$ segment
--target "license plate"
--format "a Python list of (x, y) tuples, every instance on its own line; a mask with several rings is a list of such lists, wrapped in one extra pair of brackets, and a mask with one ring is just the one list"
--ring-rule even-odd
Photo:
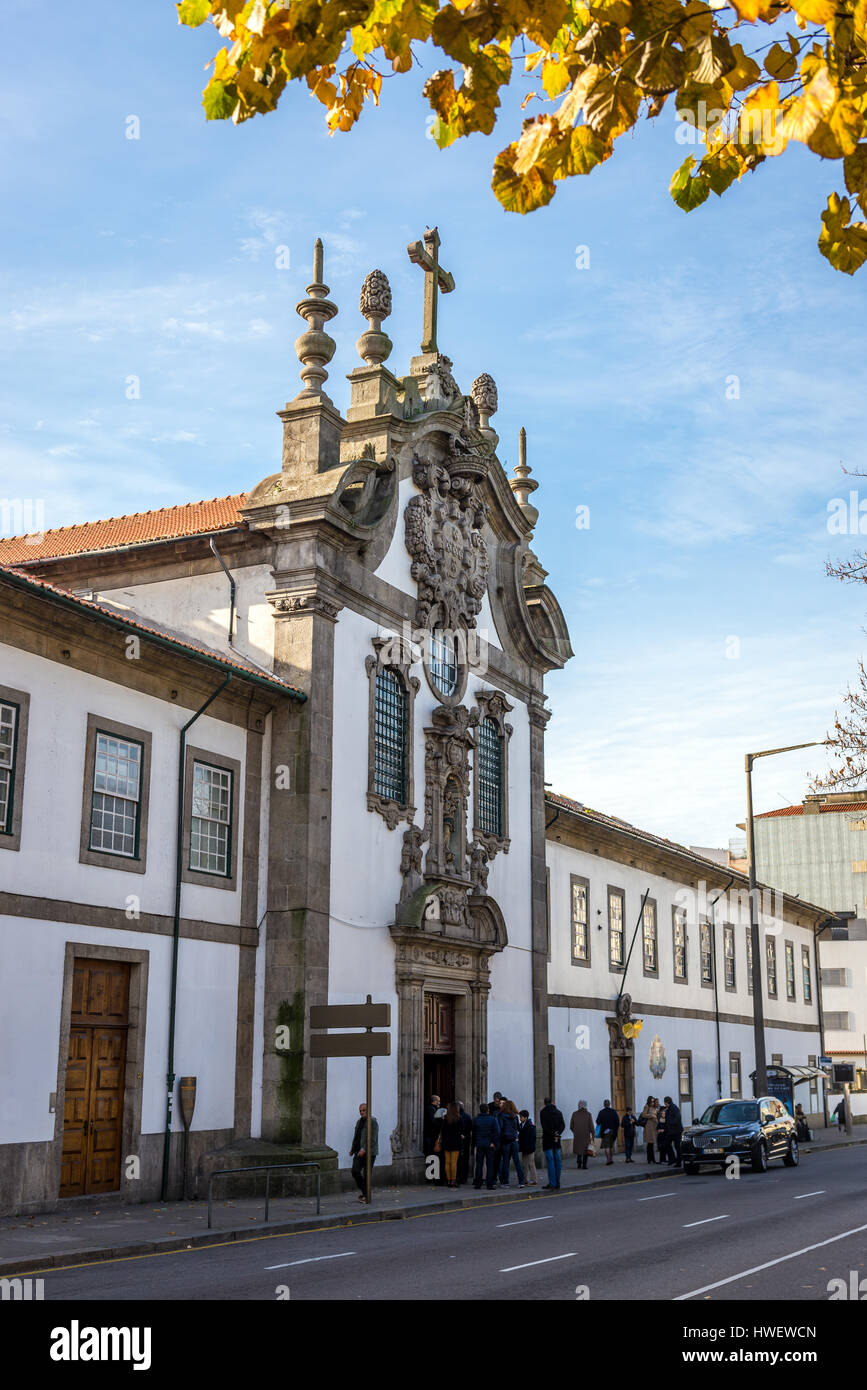
[(721, 1154), (725, 1151), (720, 1147), (706, 1147), (704, 1150), (705, 1153), (712, 1154)]

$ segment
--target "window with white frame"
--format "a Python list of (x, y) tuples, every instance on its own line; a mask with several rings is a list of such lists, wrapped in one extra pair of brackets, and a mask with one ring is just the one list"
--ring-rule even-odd
[(193, 765), (192, 810), (190, 826), (190, 850), (189, 869), (229, 877), (231, 873), (232, 815), (232, 771), (194, 760)]
[(12, 703), (2, 702), (0, 706), (0, 834), (10, 834), (12, 827), (18, 723), (18, 706)]
[(772, 935), (766, 935), (766, 942), (767, 992), (770, 997), (777, 997), (777, 967), (776, 940)]
[(644, 973), (648, 975), (656, 975), (658, 971), (657, 909), (655, 901), (649, 899), (644, 904), (642, 916)]
[(796, 1001), (796, 974), (794, 944), (791, 942), (785, 942), (785, 960), (786, 992), (787, 1000), (792, 1001)]
[(432, 681), (438, 692), (445, 697), (451, 697), (457, 689), (459, 673), (457, 642), (456, 634), (443, 629), (435, 628), (430, 635), (430, 647), (429, 668)]
[(735, 927), (730, 924), (724, 924), (723, 930), (724, 944), (724, 983), (727, 990), (734, 991), (736, 987), (735, 934)]
[(89, 846), (92, 851), (109, 853), (134, 858), (138, 854), (141, 802), (143, 744), (109, 734), (96, 729)]
[(675, 981), (687, 981), (687, 943), (686, 910), (680, 907), (674, 907), (672, 914), (673, 948), (673, 975)]
[(700, 924), (700, 957), (701, 983), (706, 986), (713, 984), (713, 956), (711, 923), (703, 920)]
[(812, 999), (812, 978), (811, 973), (810, 950), (808, 946), (801, 946), (801, 953), (802, 980), (803, 998), (805, 1003), (811, 1003)]
[(572, 958), (575, 963), (588, 964), (590, 957), (589, 924), (588, 918), (589, 910), (589, 884), (587, 880), (573, 875), (571, 879), (571, 920)]
[(734, 1098), (739, 1098), (741, 1095), (741, 1058), (740, 1053), (730, 1052), (729, 1057), (730, 1079), (730, 1095)]
[(624, 961), (624, 894), (622, 890), (609, 888), (608, 893), (609, 947), (609, 963), (611, 969), (622, 969)]

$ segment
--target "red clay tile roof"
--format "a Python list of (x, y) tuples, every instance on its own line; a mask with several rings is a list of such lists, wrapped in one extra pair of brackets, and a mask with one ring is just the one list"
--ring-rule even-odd
[[(841, 801), (828, 804), (819, 804), (818, 810), (819, 814), (860, 811), (867, 817), (867, 801), (851, 802)], [(766, 813), (756, 813), (754, 818), (758, 819), (805, 815), (805, 810), (803, 804), (784, 807)]]
[(248, 495), (242, 493), (219, 498), (48, 530), (40, 535), (22, 536), (0, 539), (0, 565), (20, 565), (41, 560), (116, 549), (156, 541), (173, 539), (235, 528), (245, 524), (238, 510)]
[(255, 683), (300, 700), (306, 700), (306, 694), (268, 672), (257, 668), (237, 656), (230, 657), (168, 630), (160, 628), (100, 603), (86, 599), (35, 575), (11, 566), (0, 564), (0, 586), (5, 581), (11, 581), (15, 587), (36, 592), (67, 607), (71, 606), (91, 614), (115, 627), (120, 627), (169, 647), (228, 673), (236, 674)]

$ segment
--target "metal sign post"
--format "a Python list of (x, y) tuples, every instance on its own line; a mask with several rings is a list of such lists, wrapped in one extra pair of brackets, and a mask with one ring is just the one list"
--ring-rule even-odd
[(369, 993), (364, 1005), (334, 1005), (312, 1006), (310, 1012), (310, 1029), (364, 1027), (366, 1032), (332, 1034), (310, 1032), (310, 1057), (366, 1057), (366, 1138), (365, 1142), (366, 1202), (370, 1204), (372, 1196), (372, 1057), (390, 1055), (390, 1033), (373, 1033), (373, 1027), (390, 1027), (390, 1004), (374, 1004)]

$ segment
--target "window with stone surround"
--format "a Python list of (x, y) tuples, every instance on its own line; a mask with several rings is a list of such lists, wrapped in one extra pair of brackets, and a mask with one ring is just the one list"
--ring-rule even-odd
[(367, 803), (369, 810), (380, 812), (391, 830), (403, 820), (412, 822), (415, 812), (413, 800), (413, 714), (415, 697), (420, 685), (419, 679), (410, 675), (411, 654), (397, 637), (377, 637), (372, 641), (376, 654), (365, 658), (369, 684), (369, 715)]
[(27, 731), (30, 697), (28, 693), (0, 685), (0, 848), (18, 850), (20, 846)]
[(776, 998), (778, 993), (777, 980), (777, 964), (776, 941), (772, 935), (766, 935), (766, 942), (767, 993), (771, 997)]
[(724, 984), (727, 991), (732, 992), (736, 990), (735, 928), (732, 924), (724, 924), (723, 928), (724, 946)]
[(642, 912), (643, 972), (645, 976), (658, 977), (658, 943), (657, 920), (657, 905), (655, 899), (646, 899)]
[(85, 770), (79, 860), (89, 865), (137, 873), (145, 873), (146, 859), (150, 760), (152, 736), (149, 732), (89, 713), (85, 751)]
[(812, 978), (811, 971), (810, 950), (808, 946), (801, 946), (802, 986), (804, 1003), (812, 1003)]
[(687, 945), (687, 931), (686, 912), (685, 908), (674, 906), (672, 910), (673, 966), (673, 978), (675, 982), (688, 983)]
[(753, 994), (753, 961), (752, 932), (751, 927), (747, 927), (745, 931), (746, 971), (746, 978), (747, 992)]
[(203, 762), (193, 761), (192, 807), (189, 869), (229, 877), (231, 870), (231, 846), (233, 787), (233, 775), (230, 769), (218, 768)]
[(790, 941), (785, 941), (785, 960), (786, 992), (787, 1000), (792, 1001), (796, 1001), (796, 974), (794, 944)]
[(506, 717), (514, 707), (500, 690), (477, 689), (473, 714), (475, 721), (473, 795), (473, 838), (483, 846), (490, 859), (500, 851), (509, 852), (509, 744), (513, 730)]
[(741, 1054), (738, 1052), (729, 1052), (729, 1059), (730, 1085), (730, 1094), (732, 1098), (741, 1098)]
[(570, 875), (571, 910), (571, 938), (572, 964), (590, 966), (589, 899), (589, 881), (582, 876)]
[(714, 978), (713, 943), (713, 936), (710, 921), (704, 920), (699, 924), (700, 942), (700, 976), (702, 987), (712, 987)]
[(624, 890), (608, 887), (609, 958), (609, 969), (621, 971), (624, 965), (624, 903), (625, 895)]

